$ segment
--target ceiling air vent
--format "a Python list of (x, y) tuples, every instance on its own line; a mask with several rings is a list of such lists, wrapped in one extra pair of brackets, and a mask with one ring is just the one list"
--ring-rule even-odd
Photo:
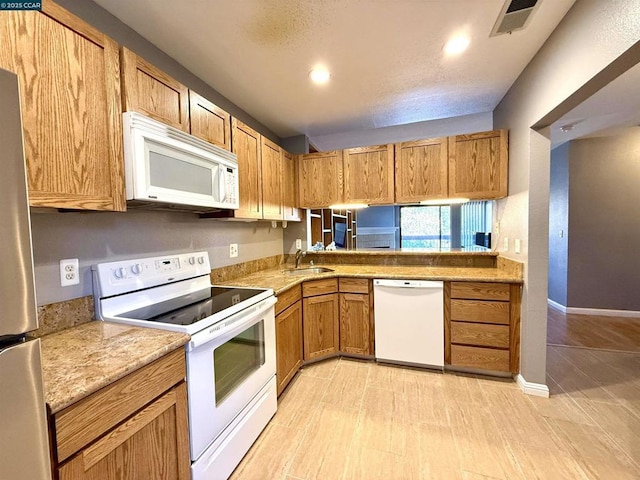
[(532, 14), (542, 0), (507, 0), (504, 5), (492, 30), (490, 36), (495, 36), (523, 29), (527, 24)]

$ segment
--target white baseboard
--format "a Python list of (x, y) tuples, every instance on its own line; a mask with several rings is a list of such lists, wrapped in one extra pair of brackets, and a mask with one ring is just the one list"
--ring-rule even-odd
[(567, 312), (567, 307), (556, 302), (548, 298), (548, 304), (550, 307), (560, 311), (560, 312), (565, 313)]
[(548, 305), (553, 308), (563, 313), (574, 314), (600, 316), (612, 316), (621, 317), (640, 318), (640, 311), (606, 309), (571, 307), (567, 307), (556, 302), (548, 298)]
[(547, 385), (537, 383), (527, 382), (521, 374), (516, 374), (516, 382), (517, 384), (525, 394), (542, 397), (549, 398), (549, 390)]

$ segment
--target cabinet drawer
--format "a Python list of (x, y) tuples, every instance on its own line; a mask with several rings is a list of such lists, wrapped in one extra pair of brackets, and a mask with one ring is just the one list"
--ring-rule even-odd
[(338, 291), (338, 278), (331, 278), (322, 280), (308, 281), (303, 283), (302, 288), (303, 297), (307, 297), (326, 294), (335, 293)]
[(510, 284), (506, 283), (463, 282), (451, 282), (451, 298), (489, 300), (510, 301)]
[(451, 343), (502, 348), (509, 348), (509, 327), (501, 325), (483, 324), (459, 322), (451, 322)]
[(277, 295), (277, 302), (275, 306), (275, 313), (276, 315), (283, 311), (301, 298), (301, 285), (297, 285)]
[(70, 406), (55, 415), (55, 424), (58, 462), (61, 462), (93, 441), (172, 387), (185, 379), (186, 374), (184, 349), (180, 348), (147, 365)]
[(451, 365), (468, 367), (489, 370), (493, 370), (506, 372), (510, 372), (509, 357), (509, 351), (487, 348), (456, 345), (451, 345)]
[(342, 293), (354, 293), (369, 294), (369, 279), (349, 278), (339, 278), (339, 291)]
[(509, 312), (510, 303), (506, 302), (471, 300), (467, 300), (451, 299), (451, 321), (458, 321), (476, 322), (509, 325), (510, 317), (509, 319), (510, 311)]

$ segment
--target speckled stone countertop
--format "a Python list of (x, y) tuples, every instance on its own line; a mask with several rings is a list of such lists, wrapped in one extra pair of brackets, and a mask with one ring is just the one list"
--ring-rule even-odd
[[(408, 266), (365, 265), (317, 264), (316, 266), (321, 266), (333, 269), (333, 272), (304, 275), (285, 275), (282, 269), (291, 268), (291, 265), (283, 265), (282, 268), (264, 270), (250, 275), (227, 281), (225, 284), (239, 286), (272, 288), (277, 295), (294, 286), (305, 281), (337, 277), (368, 278), (403, 279), (437, 280), (446, 281), (473, 281), (511, 283), (522, 283), (522, 277), (506, 270), (497, 268), (442, 267)], [(300, 268), (309, 267), (306, 263)]]
[(93, 321), (41, 337), (43, 374), (45, 398), (53, 414), (164, 355), (186, 344), (190, 337), (186, 334), (150, 328), (143, 328), (100, 321)]

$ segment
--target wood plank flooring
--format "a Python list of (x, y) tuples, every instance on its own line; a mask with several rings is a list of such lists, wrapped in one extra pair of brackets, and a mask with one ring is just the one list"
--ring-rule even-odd
[(335, 359), (304, 367), (280, 399), (278, 412), (232, 475), (233, 480), (284, 480), (341, 479), (384, 480), (599, 479), (640, 479), (640, 334), (636, 330), (636, 319), (604, 317), (565, 316), (561, 318), (549, 316), (549, 342), (547, 357), (547, 381), (551, 395), (549, 399), (524, 395), (513, 381), (469, 375), (409, 369), (347, 359)]
[(640, 352), (640, 318), (569, 314), (565, 314), (553, 308), (548, 308), (548, 319), (547, 336), (548, 344), (584, 347), (615, 350)]

